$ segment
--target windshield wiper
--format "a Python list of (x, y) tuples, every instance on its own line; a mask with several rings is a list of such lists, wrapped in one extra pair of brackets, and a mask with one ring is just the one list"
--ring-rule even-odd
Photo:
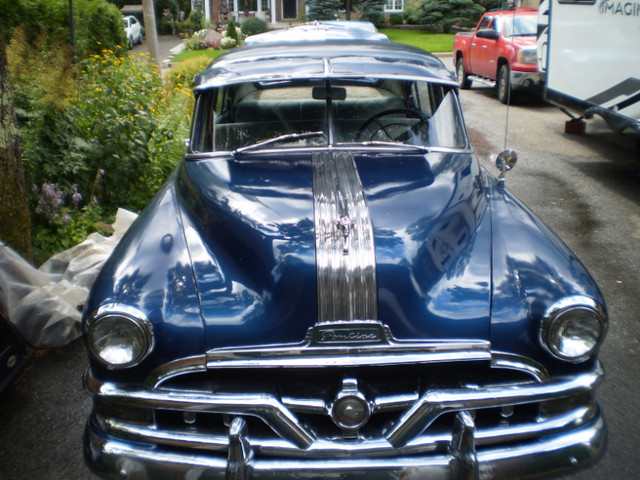
[(309, 132), (295, 133), (283, 135), (279, 136), (256, 143), (248, 146), (242, 147), (237, 149), (232, 152), (234, 156), (242, 153), (248, 151), (254, 150), (269, 145), (283, 142), (287, 142), (302, 139), (318, 137), (327, 135), (322, 131), (316, 131), (314, 132)]
[(350, 142), (340, 143), (336, 146), (347, 146), (378, 147), (392, 147), (404, 150), (420, 151), (421, 152), (427, 153), (431, 151), (431, 147), (424, 146), (392, 142), (378, 141), (367, 141), (363, 142)]

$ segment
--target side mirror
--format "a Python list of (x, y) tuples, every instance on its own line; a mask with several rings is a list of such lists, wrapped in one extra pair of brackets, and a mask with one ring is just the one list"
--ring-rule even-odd
[(514, 168), (517, 162), (518, 157), (516, 152), (511, 149), (507, 149), (500, 153), (496, 159), (496, 166), (500, 172), (499, 180), (501, 184), (504, 184), (504, 179), (507, 172)]
[(484, 29), (482, 30), (478, 30), (476, 33), (476, 37), (481, 38), (493, 40), (497, 40), (499, 38), (499, 34), (495, 30), (489, 29)]

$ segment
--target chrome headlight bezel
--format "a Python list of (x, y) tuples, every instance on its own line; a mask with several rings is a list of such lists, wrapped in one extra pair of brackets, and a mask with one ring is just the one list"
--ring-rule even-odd
[(100, 363), (110, 369), (124, 369), (139, 365), (153, 350), (155, 343), (155, 337), (152, 323), (141, 311), (131, 306), (118, 304), (107, 304), (100, 307), (88, 320), (85, 327), (85, 335), (88, 349), (92, 357)]
[(539, 340), (542, 347), (555, 358), (566, 362), (575, 363), (582, 362), (592, 357), (598, 350), (606, 335), (608, 325), (604, 307), (591, 298), (583, 296), (571, 296), (563, 299), (553, 304), (546, 310), (541, 323), (539, 333)]

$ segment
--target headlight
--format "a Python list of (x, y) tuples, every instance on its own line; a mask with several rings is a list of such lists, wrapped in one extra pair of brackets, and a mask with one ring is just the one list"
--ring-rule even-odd
[(519, 63), (537, 64), (537, 49), (522, 49), (517, 52), (517, 59)]
[(105, 305), (98, 310), (87, 324), (87, 341), (90, 352), (100, 362), (110, 368), (127, 368), (138, 364), (152, 351), (154, 340), (152, 324), (143, 313), (134, 308), (123, 305)]
[(577, 296), (564, 299), (551, 306), (544, 315), (540, 330), (540, 341), (543, 347), (556, 358), (571, 362), (579, 362), (585, 360), (595, 353), (605, 336), (607, 327), (606, 317), (603, 307), (588, 297)]

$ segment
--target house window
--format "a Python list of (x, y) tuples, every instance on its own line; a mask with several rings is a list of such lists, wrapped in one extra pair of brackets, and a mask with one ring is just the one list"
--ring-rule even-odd
[(240, 0), (239, 2), (239, 6), (241, 11), (256, 11), (257, 9), (257, 0)]
[(404, 0), (386, 0), (385, 7), (385, 11), (388, 12), (402, 12), (404, 9)]

